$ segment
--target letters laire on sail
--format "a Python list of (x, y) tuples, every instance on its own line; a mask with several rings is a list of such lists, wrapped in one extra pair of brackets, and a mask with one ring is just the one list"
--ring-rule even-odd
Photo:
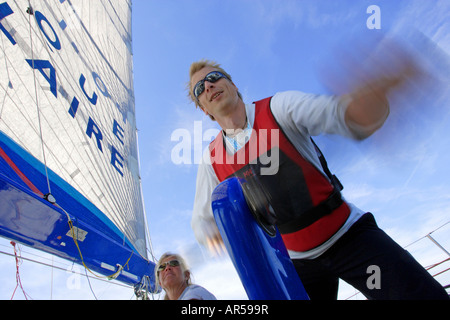
[[(131, 30), (131, 1), (123, 0), (32, 1), (32, 9), (27, 0), (0, 2), (0, 61), (2, 70), (0, 80), (0, 234), (39, 249), (79, 262), (100, 273), (117, 276), (120, 281), (137, 284), (146, 275), (152, 278), (154, 264), (148, 261), (147, 253), (149, 241), (146, 237), (144, 212), (139, 174), (132, 71)], [(54, 204), (43, 199), (48, 192), (55, 198)]]

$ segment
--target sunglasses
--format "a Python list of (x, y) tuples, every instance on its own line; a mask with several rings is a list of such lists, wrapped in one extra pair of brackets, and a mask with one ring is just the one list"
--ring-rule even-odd
[(205, 76), (205, 78), (196, 83), (195, 87), (194, 85), (193, 93), (197, 100), (198, 102), (198, 97), (203, 93), (205, 89), (204, 82), (207, 81), (211, 83), (216, 83), (219, 79), (224, 78), (228, 79), (228, 77), (222, 73), (218, 71), (214, 71), (209, 73)]
[(179, 261), (177, 260), (170, 260), (170, 261), (163, 263), (158, 266), (157, 272), (161, 272), (161, 271), (165, 270), (166, 266), (169, 265), (171, 267), (176, 267), (180, 265)]

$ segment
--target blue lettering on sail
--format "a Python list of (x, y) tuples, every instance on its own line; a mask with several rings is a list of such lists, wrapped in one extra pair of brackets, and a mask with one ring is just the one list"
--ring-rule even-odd
[(121, 155), (113, 145), (111, 148), (111, 163), (118, 172), (123, 176), (123, 172), (122, 171), (117, 165), (119, 165), (122, 169), (123, 167), (123, 158)]
[[(6, 1), (5, 3), (0, 4), (0, 21), (9, 15), (13, 13), (13, 11)], [(3, 32), (13, 45), (17, 44), (16, 43), (16, 42), (10, 33), (6, 30), (4, 26), (0, 23), (0, 30)]]
[[(55, 49), (60, 50), (61, 48), (61, 44), (57, 35), (54, 29), (50, 23), (47, 19), (41, 12), (37, 11), (35, 11), (35, 17), (39, 27), (48, 41)], [(52, 31), (55, 38), (55, 40), (52, 40), (49, 36), (44, 28), (43, 28), (42, 24), (43, 20), (49, 26)], [(50, 46), (49, 46), (52, 51), (53, 51)]]
[(79, 103), (78, 99), (75, 97), (74, 97), (71, 104), (69, 111), (68, 111), (70, 115), (74, 118), (78, 109)]
[[(56, 74), (55, 69), (52, 65), (48, 60), (36, 60), (26, 59), (27, 63), (34, 69), (37, 69), (44, 77), (49, 83), (50, 85), (50, 89), (54, 96), (57, 97), (57, 89)], [(49, 69), (49, 74), (48, 74), (43, 70), (45, 69)]]
[(83, 92), (87, 98), (91, 103), (91, 104), (96, 105), (97, 101), (97, 95), (94, 91), (92, 97), (89, 97), (84, 88), (85, 83), (86, 79), (84, 75), (82, 73), (79, 80), (79, 82), (80, 86)]
[(89, 117), (88, 125), (87, 128), (86, 133), (90, 139), (91, 137), (92, 139), (92, 133), (94, 133), (95, 137), (96, 137), (98, 149), (103, 153), (101, 141), (103, 137), (103, 136), (99, 128), (92, 119), (93, 118)]
[(63, 30), (65, 30), (67, 26), (66, 22), (63, 20), (62, 19), (59, 23), (60, 28)]
[[(53, 64), (51, 63), (52, 59), (46, 60), (33, 59), (24, 59), (32, 69), (40, 72), (40, 73), (48, 83), (51, 91), (55, 98), (58, 98), (58, 85), (56, 75), (56, 70)], [(54, 54), (54, 48), (58, 51), (62, 49), (62, 44), (55, 29), (43, 13), (39, 11), (34, 11), (34, 15), (38, 26), (47, 41), (47, 45)], [(114, 104), (123, 117), (123, 124), (127, 123), (127, 107), (126, 103), (115, 101), (110, 94), (107, 87), (99, 75), (94, 71), (92, 71), (92, 78), (97, 88), (105, 98), (111, 99)], [(1, 24), (2, 20), (15, 13), (7, 2), (0, 3), (0, 4), (0, 30), (13, 45), (17, 44), (15, 37), (15, 30), (11, 27), (9, 31)], [(93, 119), (89, 115), (89, 118), (85, 132), (90, 139), (94, 136), (98, 149), (103, 153), (102, 141), (104, 136), (100, 128)], [(111, 154), (110, 163), (123, 178), (124, 174), (124, 158), (117, 148), (111, 145)], [(90, 96), (86, 91), (85, 86), (87, 80), (83, 73), (80, 73), (79, 84), (82, 91), (88, 100), (92, 105), (96, 105), (98, 101), (98, 96), (94, 89)], [(122, 123), (120, 124), (113, 118), (112, 133), (123, 147), (125, 144), (125, 131)], [(80, 102), (79, 97), (73, 96), (70, 106), (67, 111), (71, 117), (75, 119), (80, 106)], [(63, 32), (68, 27), (66, 20), (61, 20), (57, 23)], [(60, 86), (62, 97), (69, 101), (67, 92)], [(79, 52), (77, 45), (69, 39), (69, 43), (78, 54)], [(60, 3), (67, 3), (71, 4), (65, 0), (59, 0)], [(9, 87), (13, 88), (10, 81)]]
[(113, 131), (114, 135), (115, 135), (122, 144), (122, 145), (124, 144), (123, 140), (124, 136), (124, 132), (123, 128), (119, 125), (117, 121), (114, 118)]
[(111, 97), (105, 85), (98, 74), (96, 72), (92, 72), (92, 74), (95, 84), (96, 82), (97, 87), (100, 91), (105, 97), (109, 98)]
[(73, 42), (71, 42), (71, 44), (76, 53), (79, 54), (80, 52), (77, 47), (75, 43)]

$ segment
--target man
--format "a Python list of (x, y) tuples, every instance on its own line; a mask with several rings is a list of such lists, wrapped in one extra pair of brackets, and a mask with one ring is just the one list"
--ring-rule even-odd
[[(338, 278), (343, 279), (372, 299), (448, 299), (446, 292), (412, 257), (377, 227), (374, 217), (342, 199), (339, 186), (324, 170), (311, 137), (320, 133), (337, 134), (358, 140), (366, 138), (382, 126), (390, 111), (386, 94), (399, 86), (409, 77), (414, 75), (416, 69), (411, 65), (406, 67), (396, 75), (373, 80), (348, 95), (340, 96), (318, 96), (295, 91), (281, 92), (253, 104), (245, 104), (230, 75), (217, 64), (206, 60), (191, 64), (189, 87), (190, 96), (197, 106), (223, 129), (213, 142), (199, 167), (192, 222), (193, 230), (199, 242), (213, 246), (220, 245), (221, 239), (211, 211), (211, 195), (215, 187), (222, 181), (231, 176), (241, 177), (245, 174), (247, 179), (260, 181), (274, 210), (268, 218), (276, 222), (294, 265), (311, 299), (337, 299)], [(367, 285), (368, 269), (373, 265), (381, 271), (381, 288), (370, 289)], [(269, 141), (266, 149), (258, 151), (252, 155), (246, 146), (261, 144), (263, 138)], [(277, 167), (264, 175), (264, 158), (272, 157)]]

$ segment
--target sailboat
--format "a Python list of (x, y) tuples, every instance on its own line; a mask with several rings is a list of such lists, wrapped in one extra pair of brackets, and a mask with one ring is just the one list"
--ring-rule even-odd
[[(91, 272), (109, 279), (115, 279), (141, 290), (155, 292), (154, 261), (150, 239), (147, 229), (141, 188), (133, 87), (131, 32), (131, 0), (3, 0), (0, 4), (0, 101), (0, 236), (82, 265)], [(252, 216), (241, 188), (241, 181), (231, 179), (221, 184), (214, 195), (214, 213), (229, 253), (250, 299), (309, 299), (293, 268), (278, 232), (268, 232)]]
[(83, 265), (90, 272), (134, 286), (145, 287), (151, 291), (155, 290), (153, 253), (147, 229), (140, 180), (133, 86), (131, 32), (131, 0), (58, 0), (9, 0), (0, 3), (0, 58), (1, 64), (0, 101), (0, 235), (25, 245)]

